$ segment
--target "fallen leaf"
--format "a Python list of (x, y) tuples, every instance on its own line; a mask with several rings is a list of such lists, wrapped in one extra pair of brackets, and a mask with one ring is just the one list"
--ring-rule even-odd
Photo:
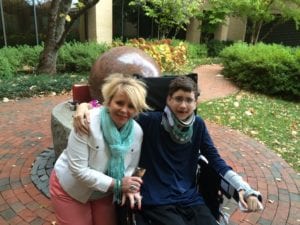
[(5, 97), (4, 96), (3, 101), (4, 103), (9, 102), (9, 99)]
[(252, 112), (250, 111), (245, 111), (245, 114), (248, 116), (252, 116)]
[(239, 102), (234, 102), (234, 106), (237, 107), (239, 107)]

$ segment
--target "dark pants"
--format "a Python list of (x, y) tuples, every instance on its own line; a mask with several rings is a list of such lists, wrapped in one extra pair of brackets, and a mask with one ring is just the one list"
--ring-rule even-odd
[(218, 225), (218, 224), (208, 208), (204, 205), (190, 206), (169, 205), (167, 206), (145, 207), (139, 212), (135, 215), (137, 225)]

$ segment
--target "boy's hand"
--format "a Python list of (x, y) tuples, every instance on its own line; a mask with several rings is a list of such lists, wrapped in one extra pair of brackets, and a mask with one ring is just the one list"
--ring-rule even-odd
[(89, 109), (90, 107), (88, 103), (82, 103), (79, 105), (77, 105), (75, 115), (74, 113), (73, 120), (73, 125), (76, 132), (77, 133), (81, 135), (85, 135), (84, 134), (88, 135), (89, 133), (90, 114)]
[(253, 212), (259, 211), (262, 210), (262, 204), (259, 200), (257, 196), (249, 195), (245, 200), (244, 197), (244, 191), (242, 190), (240, 191), (239, 192), (239, 197), (240, 201), (239, 206), (242, 211)]

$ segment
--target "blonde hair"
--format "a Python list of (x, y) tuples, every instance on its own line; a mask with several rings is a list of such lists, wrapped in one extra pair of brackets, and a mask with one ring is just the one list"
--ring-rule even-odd
[(102, 93), (104, 101), (103, 104), (107, 106), (116, 93), (120, 90), (126, 94), (130, 100), (134, 108), (138, 113), (151, 108), (147, 105), (146, 100), (147, 92), (145, 83), (137, 79), (130, 75), (128, 75), (117, 73), (116, 73), (109, 75), (105, 80), (105, 82), (102, 87)]

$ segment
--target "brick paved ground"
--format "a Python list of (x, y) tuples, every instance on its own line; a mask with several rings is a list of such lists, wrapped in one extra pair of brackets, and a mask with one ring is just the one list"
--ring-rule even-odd
[[(52, 96), (40, 98), (24, 99), (17, 101), (11, 101), (7, 103), (0, 103), (0, 126), (1, 130), (0, 143), (0, 225), (13, 224), (23, 225), (28, 224), (32, 225), (51, 224), (55, 220), (49, 199), (38, 190), (32, 182), (30, 173), (36, 157), (44, 150), (52, 146), (50, 126), (50, 116), (52, 108), (58, 103), (71, 99), (70, 94), (60, 96)], [(231, 217), (231, 225), (249, 225), (253, 224), (270, 225), (291, 225), (300, 224), (300, 176), (279, 157), (264, 146), (244, 135), (235, 131), (208, 122), (208, 126), (216, 145), (229, 164), (246, 179), (254, 187), (259, 189), (264, 197), (263, 203), (265, 208), (262, 212), (247, 214), (236, 211), (236, 205), (229, 201), (224, 210), (233, 213)], [(199, 75), (200, 84), (203, 100), (218, 97), (238, 90), (220, 76), (216, 76), (220, 71), (219, 66), (205, 66), (195, 70)]]

